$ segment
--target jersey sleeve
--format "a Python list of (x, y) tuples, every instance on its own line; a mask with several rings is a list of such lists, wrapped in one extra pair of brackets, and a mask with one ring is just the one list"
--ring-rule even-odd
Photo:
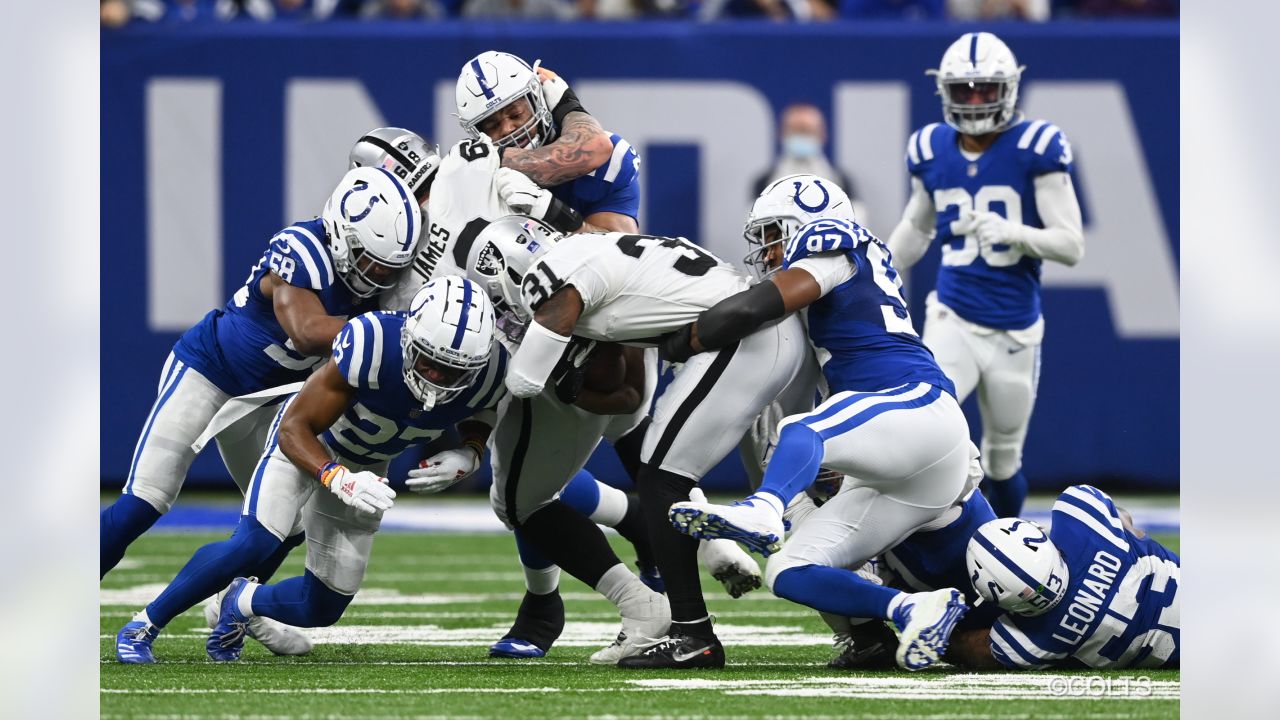
[(825, 254), (818, 256), (809, 256), (792, 263), (789, 267), (802, 269), (815, 279), (820, 288), (821, 296), (825, 296), (835, 289), (855, 276), (857, 271), (857, 265), (849, 260), (848, 256), (844, 254)]
[(933, 158), (935, 154), (935, 139), (940, 123), (931, 123), (913, 133), (908, 140), (905, 156), (907, 171), (914, 176), (918, 176), (924, 171), (926, 166)]
[(874, 236), (856, 222), (839, 219), (822, 219), (813, 221), (799, 228), (786, 245), (783, 265), (786, 269), (802, 259), (821, 254), (838, 252), (845, 253), (853, 251), (860, 244), (874, 240)]
[(605, 264), (592, 261), (597, 255), (595, 244), (613, 246), (607, 238), (595, 235), (582, 235), (561, 240), (554, 250), (544, 255), (526, 274), (522, 283), (522, 292), (526, 306), (535, 310), (553, 294), (566, 285), (572, 285), (578, 291), (584, 305), (583, 314), (592, 311), (606, 298), (608, 291), (608, 282), (594, 266)]
[(1067, 653), (1055, 647), (1056, 642), (1048, 642), (1033, 630), (1028, 630), (1019, 626), (1017, 619), (1009, 615), (1004, 615), (994, 622), (990, 631), (990, 648), (994, 657), (1004, 666), (1013, 669), (1044, 669), (1067, 657)]
[(1073, 158), (1071, 145), (1063, 132), (1057, 126), (1042, 120), (1037, 120), (1028, 124), (1019, 137), (1017, 148), (1023, 153), (1032, 175), (1041, 175), (1054, 172), (1069, 172)]
[(347, 322), (335, 338), (332, 346), (331, 355), (350, 387), (376, 389), (380, 386), (384, 356), (389, 350), (399, 351), (399, 333), (387, 334), (382, 317), (391, 313), (371, 312), (356, 317)]
[(328, 248), (324, 246), (322, 238), (312, 231), (323, 232), (318, 225), (312, 229), (299, 225), (294, 225), (284, 229), (272, 238), (267, 254), (267, 262), (269, 269), (290, 285), (319, 291), (329, 288), (335, 282), (335, 272)]
[[(1059, 540), (1073, 528), (1085, 536), (1094, 535), (1115, 546), (1120, 551), (1127, 554), (1130, 550), (1129, 535), (1124, 528), (1119, 512), (1114, 502), (1105, 492), (1088, 485), (1076, 485), (1069, 488), (1059, 495), (1052, 508), (1051, 515), (1052, 530), (1051, 537), (1061, 548), (1065, 544)], [(1068, 541), (1066, 545), (1074, 544)]]
[(592, 172), (574, 181), (571, 205), (584, 216), (602, 212), (613, 212), (634, 218), (638, 218), (640, 194), (639, 172), (640, 160), (633, 146), (620, 136), (612, 134), (613, 150), (609, 160)]

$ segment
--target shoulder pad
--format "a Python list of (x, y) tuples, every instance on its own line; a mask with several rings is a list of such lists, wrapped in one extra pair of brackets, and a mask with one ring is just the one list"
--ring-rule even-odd
[(934, 159), (936, 149), (943, 140), (950, 128), (940, 123), (931, 123), (913, 133), (908, 140), (906, 152), (906, 159), (908, 171), (915, 175), (925, 164)]
[(292, 285), (321, 291), (331, 286), (336, 278), (330, 251), (326, 244), (327, 238), (319, 221), (294, 224), (280, 231), (272, 238), (267, 260), (269, 269), (277, 274), (286, 282)]
[(595, 170), (590, 175), (607, 183), (612, 184), (627, 185), (633, 182), (638, 173), (640, 162), (638, 154), (630, 143), (619, 135), (610, 133), (613, 150), (610, 159)]
[(387, 327), (403, 316), (394, 312), (376, 311), (357, 316), (349, 320), (335, 338), (331, 355), (351, 387), (376, 389), (380, 386), (383, 357), (390, 344), (399, 347), (399, 327)]
[(1025, 121), (1010, 131), (1018, 134), (1017, 151), (1027, 159), (1036, 174), (1059, 171), (1064, 172), (1068, 170), (1073, 159), (1071, 147), (1064, 134), (1057, 126), (1043, 120)]
[(840, 219), (821, 219), (810, 222), (798, 229), (787, 244), (784, 256), (784, 267), (788, 267), (795, 262), (808, 256), (823, 253), (852, 251), (862, 244), (875, 240), (874, 236), (856, 222)]
[(1069, 488), (1059, 495), (1052, 508), (1054, 531), (1060, 530), (1058, 518), (1068, 518), (1109, 542), (1125, 553), (1129, 550), (1128, 538), (1117, 507), (1108, 495), (1094, 487), (1086, 485), (1076, 485)]

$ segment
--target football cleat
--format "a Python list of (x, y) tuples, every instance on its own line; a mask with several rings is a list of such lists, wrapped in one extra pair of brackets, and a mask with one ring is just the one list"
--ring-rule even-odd
[[(298, 656), (308, 654), (313, 648), (313, 642), (299, 629), (264, 616), (254, 616), (248, 620), (248, 635), (258, 641), (276, 656)], [(212, 630), (217, 625), (220, 609), (221, 600), (225, 593), (225, 589), (205, 603), (204, 613), (207, 626)]]
[(590, 660), (593, 664), (612, 665), (627, 657), (634, 655), (657, 638), (663, 637), (667, 633), (671, 623), (670, 606), (665, 594), (648, 593), (624, 599), (619, 606), (622, 617), (622, 627), (614, 642), (591, 655)]
[(852, 632), (835, 635), (833, 646), (836, 655), (826, 666), (832, 669), (853, 670), (876, 669), (891, 669), (896, 666), (895, 655), (898, 641), (895, 633), (881, 621), (872, 621), (853, 626)]
[(642, 646), (639, 653), (622, 658), (617, 664), (618, 668), (634, 669), (723, 669), (726, 661), (723, 646), (717, 638), (704, 639), (682, 634), (672, 634)]
[(742, 543), (749, 549), (766, 557), (780, 550), (785, 531), (782, 519), (772, 507), (762, 500), (747, 499), (731, 505), (719, 505), (702, 502), (685, 501), (672, 504), (668, 517), (677, 531), (701, 540), (725, 539)]
[(937, 662), (946, 651), (950, 637), (956, 625), (969, 609), (958, 590), (946, 588), (940, 590), (910, 594), (893, 612), (893, 621), (900, 631), (898, 648), (895, 653), (897, 665), (911, 671), (923, 669)]
[(660, 594), (665, 592), (665, 583), (657, 567), (645, 567), (637, 563), (639, 580), (655, 592)]
[(248, 629), (249, 619), (242, 614), (238, 607), (239, 596), (249, 584), (257, 580), (251, 578), (236, 578), (221, 594), (218, 620), (206, 642), (206, 652), (211, 659), (221, 662), (235, 661), (239, 659)]
[(537, 595), (527, 591), (520, 605), (516, 619), (511, 628), (503, 638), (490, 646), (488, 654), (492, 657), (518, 659), (540, 658), (546, 655), (563, 630), (565, 621), (563, 601), (558, 590), (544, 595)]
[(146, 621), (132, 620), (123, 627), (116, 635), (116, 653), (118, 661), (128, 664), (151, 664), (156, 662), (151, 646), (161, 630)]
[(738, 598), (762, 586), (761, 573), (757, 562), (733, 541), (721, 539), (700, 542), (698, 550), (698, 559), (703, 566), (716, 580), (720, 582), (731, 597)]

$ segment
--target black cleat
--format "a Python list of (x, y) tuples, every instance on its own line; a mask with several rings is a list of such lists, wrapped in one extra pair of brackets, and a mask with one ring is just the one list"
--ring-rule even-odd
[(898, 644), (896, 634), (882, 622), (873, 621), (854, 626), (852, 634), (836, 635), (834, 646), (838, 654), (827, 664), (828, 668), (845, 670), (890, 669), (896, 668), (895, 654)]
[(672, 634), (651, 644), (638, 654), (623, 658), (617, 664), (618, 668), (635, 669), (721, 669), (725, 667), (725, 656), (723, 646), (717, 638), (704, 639), (688, 635)]
[(519, 659), (544, 657), (563, 631), (565, 620), (563, 601), (558, 590), (546, 595), (536, 595), (526, 591), (513, 626), (504, 637), (489, 648), (489, 656)]

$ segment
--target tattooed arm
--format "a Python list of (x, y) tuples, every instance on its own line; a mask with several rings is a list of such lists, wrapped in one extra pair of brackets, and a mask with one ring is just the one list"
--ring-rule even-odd
[(536, 149), (510, 147), (503, 149), (501, 166), (518, 170), (543, 187), (552, 187), (592, 172), (610, 160), (613, 152), (613, 146), (609, 135), (592, 116), (583, 112), (571, 112), (565, 118), (559, 137), (553, 142)]

